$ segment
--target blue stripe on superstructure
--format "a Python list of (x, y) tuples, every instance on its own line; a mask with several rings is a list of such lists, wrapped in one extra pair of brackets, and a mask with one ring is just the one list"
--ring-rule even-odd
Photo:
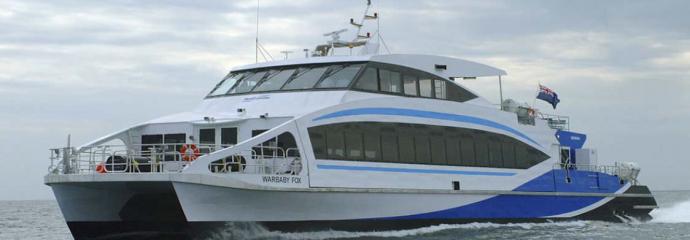
[(317, 164), (317, 168), (321, 169), (332, 170), (342, 170), (365, 171), (392, 172), (405, 173), (417, 173), (440, 174), (448, 174), (469, 175), (492, 176), (514, 176), (516, 173), (506, 172), (497, 172), (475, 171), (451, 170), (429, 169), (423, 169), (401, 168), (379, 167), (357, 166), (332, 165), (326, 164)]
[(388, 115), (401, 116), (414, 117), (444, 120), (474, 124), (502, 130), (509, 132), (518, 136), (539, 146), (541, 145), (523, 133), (513, 128), (490, 120), (471, 116), (446, 113), (410, 109), (396, 108), (355, 108), (326, 114), (313, 119), (312, 121), (317, 121), (332, 118), (360, 115)]

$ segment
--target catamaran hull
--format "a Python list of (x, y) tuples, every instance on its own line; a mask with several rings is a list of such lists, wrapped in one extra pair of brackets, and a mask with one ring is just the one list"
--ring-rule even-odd
[[(376, 192), (284, 191), (249, 190), (180, 182), (82, 182), (78, 183), (56, 183), (51, 185), (67, 223), (75, 239), (125, 239), (129, 238), (144, 239), (201, 239), (212, 236), (225, 236), (226, 232), (258, 227), (265, 230), (275, 230), (288, 232), (324, 230), (373, 231), (415, 228), (439, 224), (482, 222), (537, 222), (574, 219), (620, 221), (632, 217), (643, 220), (650, 219), (649, 212), (656, 203), (646, 186), (631, 186), (625, 192), (614, 197), (593, 197), (586, 194), (561, 196), (542, 194), (523, 195), (513, 194), (489, 195), (489, 194)], [(553, 214), (548, 216), (538, 216), (546, 213)], [(583, 201), (590, 204), (576, 204)]]

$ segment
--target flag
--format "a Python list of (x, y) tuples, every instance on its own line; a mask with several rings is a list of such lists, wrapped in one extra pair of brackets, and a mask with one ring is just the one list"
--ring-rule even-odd
[(537, 98), (545, 101), (550, 103), (553, 107), (555, 110), (557, 105), (560, 101), (557, 94), (552, 90), (547, 87), (540, 85), (539, 86), (540, 89)]

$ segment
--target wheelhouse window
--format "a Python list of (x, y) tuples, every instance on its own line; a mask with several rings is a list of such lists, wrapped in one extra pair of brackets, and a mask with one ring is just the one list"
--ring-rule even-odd
[(355, 86), (356, 89), (358, 89), (370, 91), (378, 91), (378, 76), (377, 69), (375, 68), (369, 67), (365, 69), (363, 73), (358, 80)]
[(351, 65), (343, 68), (341, 67), (332, 67), (331, 72), (318, 84), (317, 84), (316, 88), (341, 88), (348, 87), (357, 74), (360, 70), (362, 66), (360, 63), (355, 65)]
[(306, 89), (313, 88), (315, 84), (319, 81), (328, 68), (324, 66), (325, 67), (319, 67), (307, 69), (302, 67), (298, 73), (298, 75), (289, 82), (281, 89), (285, 90), (289, 90)]
[(244, 78), (237, 83), (236, 86), (231, 89), (229, 93), (233, 94), (236, 93), (245, 93), (251, 91), (257, 84), (260, 81), (265, 77), (268, 72), (269, 71), (263, 71), (254, 74), (250, 76)]
[(272, 74), (259, 84), (252, 92), (256, 92), (273, 91), (278, 90), (292, 77), (296, 70), (297, 69), (285, 69)]
[(324, 159), (415, 164), (502, 168), (525, 169), (535, 165), (549, 158), (549, 156), (525, 143), (505, 135), (480, 130), (441, 126), (418, 124), (371, 122), (351, 122), (318, 126), (309, 128), (308, 130), (314, 154), (317, 159)]
[(243, 78), (248, 73), (232, 73), (227, 77), (220, 82), (211, 92), (208, 96), (217, 96), (225, 94), (235, 85), (237, 81)]
[(231, 73), (212, 90), (208, 97), (239, 94), (281, 91), (289, 91), (313, 89), (345, 89), (350, 88), (357, 90), (402, 96), (415, 97), (434, 98), (462, 102), (478, 97), (467, 90), (447, 79), (443, 79), (433, 74), (401, 66), (374, 62), (363, 63), (359, 62), (351, 62), (349, 63), (313, 64), (293, 66), (280, 66), (267, 68), (253, 69)]

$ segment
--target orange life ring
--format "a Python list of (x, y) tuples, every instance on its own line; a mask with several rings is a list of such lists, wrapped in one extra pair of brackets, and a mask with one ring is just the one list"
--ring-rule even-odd
[(188, 161), (192, 161), (194, 160), (201, 155), (199, 148), (194, 144), (183, 144), (180, 150), (183, 160)]
[(106, 173), (107, 171), (107, 170), (103, 162), (102, 162), (98, 164), (97, 164), (96, 168), (96, 172), (101, 173)]

